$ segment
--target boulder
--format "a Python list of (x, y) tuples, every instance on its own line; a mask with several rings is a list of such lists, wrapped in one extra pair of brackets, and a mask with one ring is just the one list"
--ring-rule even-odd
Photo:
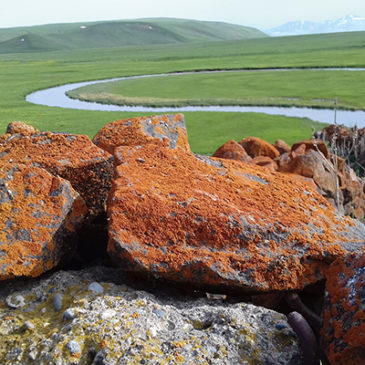
[(285, 153), (289, 153), (291, 151), (291, 147), (284, 141), (280, 139), (279, 139), (274, 142), (273, 147), (274, 147), (279, 151), (280, 155), (284, 154)]
[(245, 162), (251, 161), (252, 159), (247, 153), (243, 147), (240, 144), (233, 140), (230, 140), (218, 148), (216, 152), (213, 155), (213, 157), (229, 159)]
[(259, 138), (255, 137), (248, 137), (243, 139), (239, 142), (249, 155), (253, 158), (259, 156), (265, 156), (269, 157), (273, 159), (277, 157), (279, 157), (280, 154), (278, 150), (269, 143)]
[(146, 117), (139, 117), (119, 120), (109, 123), (98, 132), (92, 140), (99, 147), (112, 154), (114, 153), (114, 149), (119, 146), (130, 146), (143, 145), (152, 143), (174, 149), (179, 148), (190, 152), (190, 147), (188, 142), (188, 138), (183, 114), (174, 114), (172, 115), (166, 115)]
[(84, 201), (80, 197), (73, 189), (68, 181), (52, 175), (44, 169), (15, 163), (0, 164), (0, 281), (21, 276), (35, 277), (55, 267), (75, 249), (75, 233), (82, 223), (87, 211)]
[(345, 258), (338, 259), (331, 265), (327, 274), (326, 288), (324, 306), (322, 314), (323, 321), (322, 336), (322, 346), (331, 364), (341, 364), (356, 365), (364, 363), (365, 355), (365, 312), (364, 308), (365, 298), (365, 251), (351, 253)]
[[(80, 271), (58, 272), (43, 280), (36, 280), (8, 290), (0, 296), (0, 364), (24, 364), (28, 363), (65, 365), (100, 364), (116, 365), (121, 364), (206, 364), (219, 365), (246, 364), (305, 365), (298, 343), (298, 338), (290, 326), (285, 315), (246, 303), (229, 304), (203, 298), (198, 299), (164, 296), (133, 289), (123, 283), (114, 284), (118, 273), (112, 269), (95, 267)], [(16, 310), (12, 306), (20, 302), (20, 306)]]
[(113, 172), (113, 159), (111, 155), (103, 150), (94, 145), (88, 137), (84, 135), (75, 135), (59, 133), (44, 132), (27, 136), (16, 134), (4, 140), (0, 144), (0, 164), (6, 163), (10, 161), (16, 163), (30, 163), (32, 166), (44, 168), (54, 175), (58, 175), (69, 181), (74, 189), (82, 196), (88, 206), (90, 217), (95, 216), (105, 211), (105, 202), (110, 186), (111, 176)]
[(34, 134), (39, 133), (39, 130), (30, 125), (27, 124), (22, 122), (16, 121), (10, 123), (7, 128), (6, 133), (11, 135), (13, 134), (30, 135)]
[(329, 263), (348, 252), (365, 245), (365, 230), (363, 225), (349, 218), (340, 216), (303, 178), (271, 172), (253, 165), (235, 161), (197, 156), (182, 150), (173, 150), (154, 145), (147, 145), (142, 147), (120, 147), (115, 150), (116, 171), (108, 200), (109, 238), (108, 252), (110, 256), (123, 270), (135, 272), (183, 284), (204, 287), (221, 287), (253, 292), (263, 292), (300, 289), (323, 278)]
[(283, 164), (279, 167), (279, 171), (300, 175), (305, 177), (312, 178), (325, 197), (331, 198), (337, 200), (341, 205), (342, 199), (342, 193), (340, 189), (336, 171), (333, 165), (320, 153), (312, 149), (308, 149), (306, 153), (297, 155), (298, 156), (290, 160), (287, 164)]
[(305, 151), (312, 150), (319, 152), (319, 151), (323, 154), (325, 158), (328, 158), (329, 154), (327, 147), (324, 141), (320, 139), (309, 139), (311, 140), (306, 140), (300, 141), (296, 143), (292, 146), (292, 151), (295, 151), (299, 146), (304, 145), (305, 145)]
[(252, 159), (250, 163), (267, 168), (272, 171), (274, 171), (278, 170), (278, 165), (274, 160), (269, 157), (265, 156), (259, 156)]

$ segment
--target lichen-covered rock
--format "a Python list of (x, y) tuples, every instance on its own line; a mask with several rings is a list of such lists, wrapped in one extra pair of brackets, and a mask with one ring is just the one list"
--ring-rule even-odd
[[(282, 164), (278, 171), (287, 172), (300, 175), (306, 177), (312, 178), (323, 194), (326, 197), (338, 200), (339, 205), (343, 199), (341, 190), (340, 190), (336, 171), (333, 165), (320, 153), (312, 149), (308, 149), (306, 153), (297, 155), (294, 159), (289, 160), (287, 164)], [(300, 145), (304, 147), (304, 144)]]
[(259, 138), (255, 137), (246, 137), (239, 142), (249, 155), (253, 158), (257, 157), (258, 156), (265, 156), (269, 157), (273, 159), (279, 157), (280, 155), (279, 151), (273, 146), (269, 143)]
[(243, 147), (240, 144), (233, 140), (230, 140), (224, 144), (217, 149), (213, 156), (214, 157), (229, 159), (245, 162), (251, 161), (252, 159), (247, 153)]
[(39, 133), (39, 130), (34, 127), (23, 122), (15, 121), (10, 123), (9, 124), (6, 131), (7, 134), (13, 134), (30, 135), (34, 134)]
[(276, 162), (274, 160), (267, 156), (257, 156), (250, 161), (250, 163), (255, 164), (255, 165), (265, 167), (272, 171), (276, 171), (278, 170), (278, 166)]
[(292, 146), (292, 151), (295, 151), (299, 146), (304, 145), (305, 145), (305, 153), (309, 150), (313, 150), (317, 152), (319, 152), (319, 151), (323, 154), (325, 158), (328, 158), (329, 154), (327, 147), (327, 146), (323, 140), (317, 139), (313, 139), (309, 140), (306, 140), (300, 141), (296, 143)]
[(37, 276), (55, 267), (75, 249), (75, 232), (81, 224), (87, 210), (83, 201), (73, 189), (68, 181), (52, 175), (45, 170), (20, 164), (11, 163), (0, 166), (0, 281), (21, 276)]
[(281, 156), (284, 153), (289, 153), (291, 151), (291, 147), (284, 141), (280, 139), (279, 139), (274, 142), (273, 147), (275, 147), (279, 152)]
[(29, 163), (33, 166), (39, 166), (46, 169), (54, 175), (58, 175), (71, 182), (72, 186), (84, 199), (89, 209), (90, 216), (94, 216), (105, 210), (105, 202), (110, 186), (110, 182), (113, 169), (113, 163), (112, 156), (103, 150), (94, 145), (88, 137), (84, 135), (75, 135), (59, 133), (44, 132), (28, 136), (13, 135), (0, 143), (0, 163), (6, 163), (10, 161), (17, 163)]
[(178, 282), (206, 286), (222, 286), (262, 292), (268, 291), (298, 289), (322, 279), (329, 263), (349, 251), (355, 250), (365, 245), (365, 228), (357, 221), (337, 215), (334, 209), (302, 178), (271, 172), (253, 165), (230, 160), (217, 159), (194, 155), (180, 150), (173, 150), (153, 145), (147, 145), (142, 147), (119, 147), (115, 152), (116, 171), (108, 201), (109, 231), (109, 255), (125, 270), (135, 271)]
[(112, 154), (114, 153), (114, 149), (119, 146), (134, 146), (152, 143), (167, 147), (174, 149), (179, 148), (190, 152), (190, 147), (188, 142), (188, 138), (183, 114), (173, 114), (171, 115), (166, 115), (146, 117), (138, 117), (120, 120), (109, 123), (98, 132), (92, 140), (99, 147)]
[[(270, 310), (243, 303), (231, 304), (211, 301), (206, 298), (194, 299), (188, 298), (159, 297), (150, 293), (134, 290), (126, 285), (112, 283), (117, 276), (115, 270), (98, 267), (79, 272), (57, 272), (47, 279), (31, 282), (11, 290), (0, 289), (3, 293), (0, 297), (0, 363), (4, 365), (25, 364), (29, 363), (55, 365), (118, 364), (146, 364), (150, 365), (175, 364), (210, 364), (214, 365), (249, 364), (304, 365), (302, 354), (298, 344), (298, 338), (289, 325), (286, 316)], [(64, 297), (62, 310), (56, 312), (51, 301), (56, 292)], [(5, 303), (17, 297), (24, 298), (23, 306), (16, 308), (11, 308)], [(95, 293), (88, 289), (89, 284), (97, 280), (104, 289), (104, 293)]]
[(323, 311), (322, 346), (331, 364), (346, 365), (358, 365), (364, 363), (365, 355), (365, 312), (364, 308), (365, 298), (365, 251), (351, 253), (344, 259), (337, 259), (330, 267), (327, 276), (325, 299)]

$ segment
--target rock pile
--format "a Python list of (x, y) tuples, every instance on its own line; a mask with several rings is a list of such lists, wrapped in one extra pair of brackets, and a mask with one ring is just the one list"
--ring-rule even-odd
[[(248, 137), (238, 143), (234, 141), (230, 141), (223, 145), (215, 152), (214, 156), (233, 160), (248, 162), (265, 167), (272, 171), (276, 171), (289, 174), (296, 174), (311, 179), (314, 183), (318, 190), (326, 199), (333, 206), (346, 215), (362, 220), (365, 218), (365, 182), (363, 178), (358, 177), (352, 168), (346, 164), (344, 159), (329, 152), (325, 143), (321, 139), (304, 140), (296, 143), (291, 147), (281, 140), (276, 141), (273, 145), (254, 137)], [(248, 157), (241, 158), (247, 154)], [(240, 145), (241, 149), (236, 145)]]
[[(321, 302), (321, 287), (326, 279), (328, 292), (323, 312), (322, 342), (324, 351), (331, 361), (336, 361), (338, 348), (350, 350), (362, 343), (349, 340), (353, 332), (362, 333), (362, 316), (351, 295), (347, 304), (338, 304), (338, 293), (357, 279), (353, 293), (363, 281), (361, 261), (357, 255), (365, 246), (365, 227), (358, 221), (342, 215), (323, 197), (349, 208), (346, 194), (358, 194), (357, 179), (352, 184), (347, 180), (354, 177), (344, 162), (338, 159), (335, 172), (325, 144), (319, 141), (303, 141), (290, 148), (282, 140), (273, 145), (251, 136), (239, 142), (230, 141), (219, 149), (213, 158), (191, 153), (182, 114), (165, 116), (134, 118), (108, 123), (90, 142), (89, 137), (39, 131), (18, 122), (12, 124), (0, 139), (0, 223), (2, 231), (0, 242), (0, 279), (4, 284), (0, 290), (0, 363), (9, 364), (43, 363), (52, 364), (117, 364), (140, 363), (150, 364), (207, 363), (216, 364), (249, 363), (288, 364), (317, 363), (317, 351), (307, 347), (319, 335), (320, 321), (312, 310), (320, 313), (322, 306), (314, 305), (313, 296)], [(109, 238), (107, 252), (116, 269), (94, 268), (76, 272), (58, 272), (45, 279), (20, 282), (19, 277), (34, 277), (64, 265), (77, 249), (76, 238), (98, 225), (106, 213)], [(148, 289), (156, 281), (171, 287), (225, 294), (198, 300), (171, 298), (161, 301), (161, 297), (125, 286), (131, 279)], [(240, 295), (257, 304), (288, 311), (283, 299), (293, 291), (304, 296), (307, 290), (314, 291), (308, 309), (296, 295), (295, 313), (287, 317), (253, 305), (221, 302), (228, 295)], [(350, 308), (355, 323), (340, 339), (331, 337), (337, 320), (346, 321), (339, 308)], [(347, 277), (333, 275), (334, 270), (340, 272), (348, 257), (356, 257), (357, 263)], [(361, 215), (363, 200), (355, 204), (352, 200), (352, 213)], [(290, 326), (298, 333), (305, 354), (298, 347), (298, 340)]]

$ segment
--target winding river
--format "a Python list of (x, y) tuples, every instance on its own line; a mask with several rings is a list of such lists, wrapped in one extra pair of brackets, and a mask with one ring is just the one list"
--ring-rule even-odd
[[(103, 104), (94, 102), (88, 102), (69, 98), (65, 92), (84, 86), (101, 83), (131, 79), (159, 77), (164, 76), (174, 75), (193, 74), (195, 72), (182, 72), (180, 73), (160, 74), (136, 76), (124, 77), (67, 84), (34, 92), (26, 96), (26, 101), (31, 103), (53, 107), (67, 108), (85, 110), (110, 111), (124, 111), (156, 113), (196, 111), (225, 112), (248, 112), (263, 113), (273, 115), (282, 115), (290, 117), (295, 117), (308, 118), (314, 121), (322, 122), (332, 124), (336, 118), (336, 123), (346, 125), (350, 127), (356, 125), (360, 128), (365, 127), (365, 111), (359, 110), (354, 111), (346, 110), (323, 109), (300, 107), (281, 107), (259, 106), (197, 106), (175, 107), (155, 107), (133, 106), (124, 106)], [(353, 71), (365, 71), (365, 68), (318, 68), (306, 70), (314, 71), (318, 70), (325, 71), (336, 71), (340, 70)], [(261, 69), (264, 71), (294, 71), (303, 69)], [(240, 72), (260, 71), (261, 70), (236, 70)], [(204, 72), (234, 72), (236, 71), (201, 71)]]

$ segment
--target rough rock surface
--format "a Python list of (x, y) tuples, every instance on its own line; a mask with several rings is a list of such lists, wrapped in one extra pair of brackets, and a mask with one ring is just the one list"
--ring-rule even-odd
[(323, 154), (325, 158), (328, 158), (329, 154), (327, 147), (324, 141), (319, 139), (309, 139), (311, 140), (306, 140), (300, 141), (292, 145), (292, 151), (294, 151), (303, 144), (305, 147), (305, 153), (309, 150), (313, 150), (317, 152), (319, 152), (319, 151)]
[(0, 166), (0, 280), (23, 276), (37, 276), (57, 266), (62, 259), (69, 255), (73, 249), (75, 232), (82, 222), (87, 210), (83, 201), (67, 181), (52, 175), (45, 170), (20, 164), (8, 163)]
[[(159, 297), (143, 291), (137, 291), (121, 283), (117, 284), (112, 282), (118, 275), (114, 270), (98, 267), (79, 272), (58, 272), (45, 279), (15, 287), (10, 293), (0, 287), (0, 328), (0, 363), (4, 365), (27, 364), (45, 364), (49, 365), (88, 364), (146, 364), (150, 365), (175, 364), (227, 364), (252, 364), (299, 365), (304, 364), (296, 335), (288, 324), (286, 316), (264, 308), (242, 303), (230, 304), (205, 298), (195, 299), (173, 299), (169, 296)], [(56, 295), (62, 298), (61, 310), (57, 311), (53, 302)], [(101, 290), (93, 290), (98, 285)]]
[(254, 158), (258, 156), (265, 156), (269, 157), (273, 159), (279, 157), (280, 153), (279, 152), (274, 146), (267, 142), (259, 138), (255, 137), (246, 137), (239, 142), (250, 156)]
[(109, 123), (98, 132), (92, 140), (99, 147), (112, 154), (114, 153), (114, 149), (119, 146), (129, 146), (144, 145), (150, 143), (156, 144), (174, 149), (179, 148), (190, 152), (190, 147), (188, 142), (188, 138), (183, 114), (174, 114), (170, 115), (165, 115), (149, 117), (142, 117), (119, 120)]
[(336, 198), (338, 194), (340, 194), (336, 170), (332, 164), (318, 152), (310, 148), (305, 154), (300, 154), (279, 169), (279, 171), (292, 173), (307, 177), (312, 178), (316, 184), (324, 193), (325, 197)]
[(265, 167), (272, 171), (276, 171), (278, 170), (278, 166), (276, 162), (272, 159), (270, 157), (264, 156), (259, 156), (254, 158), (249, 162), (254, 164), (256, 164), (254, 165)]
[(279, 152), (281, 156), (284, 153), (289, 153), (291, 151), (291, 147), (284, 141), (280, 139), (279, 139), (274, 142), (273, 147), (275, 147)]
[(39, 130), (32, 126), (22, 122), (16, 121), (9, 123), (9, 124), (6, 131), (7, 134), (13, 134), (30, 135), (34, 134), (39, 133)]
[(322, 279), (329, 263), (349, 251), (354, 251), (365, 244), (365, 230), (363, 225), (356, 221), (336, 214), (335, 210), (302, 178), (271, 172), (256, 166), (235, 161), (196, 156), (181, 150), (173, 150), (153, 145), (138, 147), (119, 147), (115, 152), (116, 172), (108, 202), (109, 230), (108, 253), (123, 269), (147, 273), (177, 282), (245, 289), (255, 291), (266, 291), (298, 289)]
[(243, 147), (240, 144), (233, 140), (230, 140), (227, 142), (216, 150), (216, 151), (213, 155), (213, 157), (229, 159), (245, 162), (251, 161), (252, 159), (247, 153)]
[(25, 163), (44, 168), (54, 175), (58, 175), (71, 182), (72, 186), (84, 199), (88, 207), (91, 216), (96, 215), (105, 210), (105, 202), (110, 186), (110, 182), (113, 169), (113, 160), (111, 155), (94, 145), (88, 137), (84, 135), (75, 135), (59, 133), (44, 132), (30, 136), (13, 135), (0, 143), (0, 165), (11, 161), (15, 163)]
[(327, 276), (325, 300), (323, 314), (322, 344), (324, 349), (331, 364), (339, 364), (358, 365), (364, 363), (365, 355), (365, 252), (361, 251), (348, 255), (346, 259), (340, 259), (334, 262), (331, 266)]

